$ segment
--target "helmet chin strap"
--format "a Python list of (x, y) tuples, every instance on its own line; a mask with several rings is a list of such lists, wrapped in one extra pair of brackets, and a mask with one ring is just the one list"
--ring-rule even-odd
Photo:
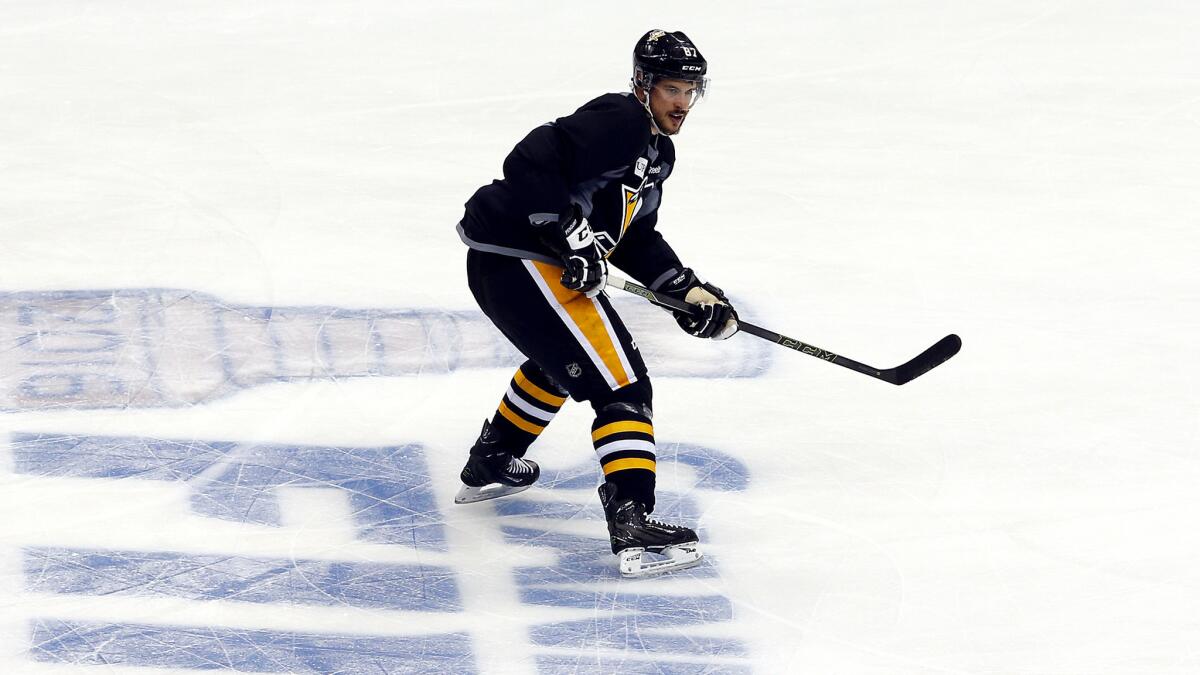
[(662, 130), (659, 126), (650, 107), (649, 101), (650, 97), (650, 91), (649, 86), (640, 87), (635, 81), (631, 84), (635, 91), (639, 90), (643, 92), (644, 98), (641, 100), (642, 106), (649, 116), (652, 127), (655, 133), (660, 135), (667, 136), (672, 135)]

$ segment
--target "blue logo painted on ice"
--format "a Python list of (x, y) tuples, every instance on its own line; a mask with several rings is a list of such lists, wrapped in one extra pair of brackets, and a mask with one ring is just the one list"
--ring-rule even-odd
[[(524, 360), (479, 311), (348, 309), (332, 307), (256, 307), (231, 304), (201, 293), (169, 289), (110, 290), (0, 293), (0, 412), (18, 410), (176, 407), (210, 402), (266, 383), (359, 377), (428, 376), (467, 369), (515, 366)], [(772, 358), (766, 342), (730, 340), (720, 345), (698, 345), (679, 339), (661, 311), (636, 298), (618, 302), (622, 316), (642, 341), (646, 360), (654, 362), (656, 375), (667, 377), (754, 377), (768, 369)]]
[[(333, 489), (349, 503), (355, 539), (413, 552), (414, 563), (327, 559), (50, 546), (28, 546), (23, 553), (27, 590), (41, 594), (156, 598), (278, 606), (315, 611), (417, 612), (431, 618), (461, 616), (465, 611), (463, 593), (421, 444), (358, 448), (19, 433), (10, 442), (15, 471), (31, 477), (70, 477), (106, 481), (153, 481), (188, 485), (190, 510), (199, 515), (247, 525), (278, 526), (286, 519), (279, 497), (283, 489)], [(508, 545), (553, 551), (552, 564), (517, 566), (511, 580), (524, 607), (554, 608), (557, 619), (536, 623), (527, 631), (528, 646), (540, 671), (693, 673), (719, 667), (722, 672), (748, 672), (746, 644), (711, 628), (727, 624), (734, 614), (728, 598), (711, 592), (661, 594), (642, 582), (622, 582), (617, 575), (594, 490), (597, 467), (588, 464), (543, 475), (539, 499), (512, 498), (496, 502), (497, 522)], [(76, 665), (102, 664), (202, 670), (222, 669), (261, 672), (475, 672), (477, 658), (470, 630), (429, 628), (391, 635), (352, 635), (317, 631), (249, 629), (40, 616), (30, 624), (31, 655), (35, 660)], [(702, 446), (678, 445), (661, 447), (660, 460), (704, 469), (706, 490), (735, 491), (746, 488), (745, 466), (732, 457)], [(692, 519), (700, 513), (694, 498), (662, 493), (656, 513)], [(717, 574), (712, 560), (679, 576), (704, 577)]]

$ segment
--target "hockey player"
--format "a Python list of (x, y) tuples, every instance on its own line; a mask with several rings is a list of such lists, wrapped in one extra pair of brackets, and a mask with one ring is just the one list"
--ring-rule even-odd
[[(684, 266), (656, 228), (663, 187), (675, 164), (674, 136), (706, 92), (708, 64), (685, 33), (649, 30), (634, 48), (631, 93), (601, 95), (567, 116), (532, 130), (504, 159), (503, 178), (481, 188), (469, 200), (457, 231), (467, 246), (468, 285), (483, 311), (528, 360), (517, 369), (493, 417), (485, 422), (462, 473), (457, 503), (475, 502), (527, 490), (539, 477), (539, 466), (524, 454), (568, 398), (589, 402), (595, 413), (591, 436), (604, 476), (599, 494), (606, 515), (613, 553), (619, 555), (622, 575), (641, 576), (697, 565), (701, 556), (694, 530), (650, 517), (655, 505), (655, 445), (652, 421), (652, 390), (646, 367), (631, 335), (603, 292), (609, 262), (652, 289), (697, 305), (696, 315), (675, 314), (680, 328), (700, 338), (725, 339), (737, 331), (736, 314), (723, 292)], [(646, 550), (666, 557), (652, 562), (640, 560)]]

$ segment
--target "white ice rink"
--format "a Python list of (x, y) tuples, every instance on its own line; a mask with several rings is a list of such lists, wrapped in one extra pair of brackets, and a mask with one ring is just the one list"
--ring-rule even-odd
[[(13, 2), (0, 3), (0, 673), (445, 673), (1200, 674), (1200, 7), (1170, 0), (691, 3), (279, 2)], [(627, 84), (632, 43), (649, 27), (686, 30), (709, 59), (713, 93), (687, 120), (658, 226), (686, 262), (729, 292), (746, 319), (876, 366), (895, 366), (951, 331), (965, 341), (958, 357), (898, 388), (741, 334), (719, 346), (684, 336), (666, 313), (620, 297), (654, 377), (662, 514), (699, 525), (707, 564), (666, 579), (621, 581), (606, 542), (586, 405), (570, 404), (530, 452), (547, 474), (539, 487), (507, 500), (457, 507), (451, 503), (467, 448), (503, 393), (516, 358), (480, 315), (465, 284), (464, 249), (453, 228), (470, 193), (499, 174), (502, 157), (531, 128)]]

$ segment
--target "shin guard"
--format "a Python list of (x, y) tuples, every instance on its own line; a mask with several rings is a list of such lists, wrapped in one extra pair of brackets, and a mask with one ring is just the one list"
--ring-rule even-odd
[(491, 433), (495, 434), (499, 446), (509, 453), (519, 457), (523, 456), (530, 445), (541, 433), (566, 401), (566, 396), (544, 374), (534, 363), (527, 361), (515, 373), (491, 421)]
[(592, 441), (600, 462), (606, 481), (616, 484), (623, 495), (644, 505), (648, 513), (654, 509), (655, 472), (656, 460), (653, 428), (649, 417), (636, 411), (632, 406), (615, 405), (606, 407), (599, 411), (592, 427)]

